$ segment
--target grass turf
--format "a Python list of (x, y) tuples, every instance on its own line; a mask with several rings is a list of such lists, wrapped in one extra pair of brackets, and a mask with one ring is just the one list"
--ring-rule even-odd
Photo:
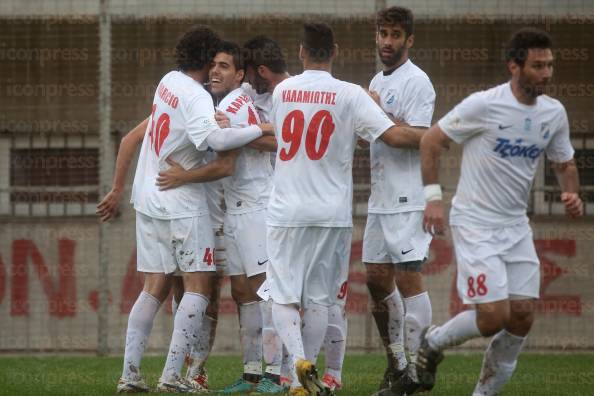
[[(115, 395), (116, 382), (121, 372), (122, 358), (113, 357), (103, 358), (89, 357), (0, 357), (0, 395), (15, 395), (19, 396), (36, 395)], [(527, 354), (522, 355), (514, 376), (502, 394), (510, 396), (561, 395), (594, 395), (594, 354)], [(448, 355), (438, 373), (438, 383), (430, 395), (471, 395), (476, 380), (479, 374), (482, 357), (479, 353)], [(344, 365), (343, 378), (345, 389), (338, 395), (371, 395), (376, 389), (384, 370), (385, 360), (380, 354), (348, 355)], [(241, 374), (241, 362), (237, 356), (213, 356), (207, 364), (211, 389), (219, 389), (234, 382)], [(143, 370), (151, 387), (155, 386), (164, 362), (164, 357), (146, 357), (143, 361)]]

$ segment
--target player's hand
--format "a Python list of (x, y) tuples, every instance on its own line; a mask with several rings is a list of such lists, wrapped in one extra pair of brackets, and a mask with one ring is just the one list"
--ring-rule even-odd
[(274, 128), (273, 124), (269, 123), (260, 123), (262, 124), (258, 124), (258, 126), (262, 131), (263, 136), (274, 136), (275, 134)]
[(438, 235), (443, 235), (445, 230), (445, 221), (443, 204), (442, 200), (428, 201), (424, 212), (423, 225), (423, 230), (427, 233), (429, 233), (433, 236)]
[(380, 99), (379, 94), (375, 91), (369, 90), (367, 92), (372, 99), (376, 102), (376, 104), (380, 105)]
[(217, 110), (215, 114), (215, 119), (221, 129), (228, 128), (232, 127), (231, 126), (230, 120), (225, 113), (219, 110)]
[(100, 218), (101, 222), (105, 222), (115, 217), (118, 212), (118, 208), (121, 197), (122, 192), (118, 189), (112, 189), (102, 200), (97, 207), (96, 213)]
[(157, 179), (156, 185), (158, 186), (160, 191), (176, 188), (182, 185), (187, 183), (185, 176), (187, 171), (178, 163), (171, 159), (167, 157), (166, 162), (171, 166), (167, 170), (159, 172)]
[(566, 213), (572, 217), (575, 218), (579, 217), (583, 215), (583, 203), (578, 194), (576, 193), (563, 192), (561, 195), (561, 200), (565, 206)]

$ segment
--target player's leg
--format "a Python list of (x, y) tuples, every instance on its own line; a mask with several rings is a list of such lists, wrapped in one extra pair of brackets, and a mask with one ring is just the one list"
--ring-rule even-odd
[(499, 394), (504, 385), (509, 381), (516, 367), (518, 358), (526, 338), (534, 321), (534, 311), (535, 299), (521, 299), (517, 300), (510, 300), (510, 317), (503, 330), (499, 331), (491, 340), (484, 357), (480, 376), (472, 396), (493, 396)]
[(539, 295), (540, 285), (540, 265), (534, 246), (532, 232), (521, 227), (513, 227), (506, 232), (512, 234), (510, 239), (515, 240), (514, 234), (524, 235), (519, 242), (506, 252), (504, 256), (508, 278), (508, 283), (510, 303), (510, 315), (504, 329), (494, 336), (485, 354), (480, 377), (473, 394), (484, 396), (498, 394), (511, 377), (517, 364), (517, 360), (534, 320), (534, 306)]
[(203, 322), (198, 334), (198, 338), (191, 351), (186, 378), (195, 388), (208, 389), (208, 376), (205, 367), (206, 362), (214, 344), (218, 319), (220, 292), (220, 285), (222, 281), (226, 267), (226, 253), (223, 234), (221, 230), (214, 229), (215, 245), (214, 261), (217, 269), (215, 274), (212, 279), (212, 283), (211, 293), (209, 297), (209, 302)]
[(170, 238), (171, 248), (175, 254), (176, 264), (183, 273), (184, 293), (177, 310), (172, 337), (166, 362), (157, 388), (162, 391), (186, 392), (195, 388), (185, 380), (181, 378), (180, 374), (186, 356), (189, 352), (197, 337), (208, 305), (212, 284), (212, 278), (217, 270), (213, 260), (214, 244), (214, 239), (210, 225), (210, 219), (206, 216), (192, 218), (176, 219), (170, 221)]
[(309, 240), (308, 246), (311, 253), (305, 280), (302, 299), (304, 308), (303, 321), (303, 339), (306, 361), (297, 366), (297, 374), (302, 385), (310, 392), (322, 392), (326, 387), (317, 377), (317, 372), (315, 364), (328, 328), (329, 308), (336, 304), (346, 280), (349, 266), (352, 232), (351, 228), (331, 228), (311, 227), (307, 236)]
[[(322, 381), (332, 390), (340, 390), (342, 387), (342, 380), (341, 376), (343, 363), (346, 349), (348, 322), (347, 324), (346, 312), (344, 303), (340, 302), (329, 307), (328, 314), (328, 324), (324, 341), (325, 359), (326, 366)], [(346, 299), (347, 282), (344, 282), (344, 292), (342, 288), (339, 294), (339, 298)]]
[(272, 317), (275, 328), (279, 336), (291, 357), (292, 389), (297, 389), (301, 387), (295, 372), (297, 363), (305, 360), (305, 355), (301, 330), (301, 318), (299, 310), (302, 298), (305, 275), (307, 264), (311, 257), (309, 249), (304, 249), (309, 240), (305, 238), (305, 228), (301, 227), (288, 228), (270, 226), (267, 230), (267, 247), (269, 255), (269, 261), (266, 274), (270, 298), (273, 302), (272, 309)]
[(363, 261), (365, 265), (367, 277), (367, 286), (373, 302), (372, 313), (381, 339), (385, 349), (388, 365), (380, 388), (386, 388), (391, 377), (398, 377), (406, 366), (406, 357), (404, 351), (404, 308), (402, 300), (395, 284), (395, 271), (382, 226), (381, 217), (386, 215), (369, 214), (367, 220), (363, 243)]

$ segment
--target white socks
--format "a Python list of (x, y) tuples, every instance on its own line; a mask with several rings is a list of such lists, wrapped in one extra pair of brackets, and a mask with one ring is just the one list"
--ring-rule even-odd
[(292, 386), (300, 386), (295, 371), (295, 362), (299, 359), (305, 359), (305, 355), (301, 333), (301, 320), (298, 308), (294, 305), (284, 305), (273, 302), (272, 311), (273, 320), (277, 333), (286, 347), (288, 352), (291, 356), (290, 368), (289, 370), (291, 374)]
[(326, 332), (328, 325), (328, 315), (329, 307), (311, 303), (304, 309), (303, 322), (303, 326), (302, 330), (304, 350), (306, 359), (315, 364), (323, 342), (325, 337)]
[(393, 293), (386, 297), (383, 301), (386, 305), (388, 312), (388, 325), (389, 345), (388, 347), (395, 360), (396, 369), (403, 370), (407, 367), (407, 362), (404, 349), (404, 308), (401, 296), (396, 288)]
[(483, 364), (479, 380), (473, 392), (473, 396), (493, 396), (498, 394), (511, 377), (517, 364), (517, 359), (520, 353), (526, 337), (515, 336), (503, 329), (493, 337), (484, 356)]
[(241, 344), (243, 351), (244, 374), (262, 376), (262, 316), (259, 302), (255, 301), (243, 304), (239, 304), (239, 319)]
[(266, 367), (265, 372), (276, 377), (279, 377), (281, 373), (281, 367), (283, 355), (283, 347), (282, 342), (275, 329), (272, 317), (272, 300), (259, 302), (262, 318), (262, 342), (263, 356)]
[(190, 352), (191, 347), (197, 338), (208, 302), (207, 298), (201, 294), (190, 292), (186, 292), (180, 302), (175, 316), (173, 333), (165, 366), (161, 378), (162, 381), (169, 382), (180, 376), (180, 373), (183, 366), (186, 354)]
[(191, 363), (188, 369), (188, 375), (192, 378), (200, 374), (203, 367), (212, 349), (213, 344), (212, 330), (215, 325), (216, 327), (216, 320), (205, 314), (202, 324), (199, 329), (196, 343), (193, 345), (190, 353)]
[(328, 325), (324, 342), (326, 368), (324, 372), (331, 375), (341, 383), (341, 372), (345, 353), (347, 337), (347, 330), (348, 326), (344, 306), (336, 304), (329, 307), (328, 314)]
[(468, 310), (460, 313), (441, 326), (437, 327), (426, 336), (430, 347), (437, 350), (441, 350), (448, 347), (459, 345), (470, 339), (480, 337), (481, 335), (476, 322), (476, 310)]
[(136, 381), (140, 380), (140, 363), (152, 329), (154, 318), (160, 306), (159, 300), (148, 293), (142, 291), (133, 306), (128, 319), (128, 325), (126, 335), (126, 340), (123, 371), (122, 378), (132, 381)]
[(427, 292), (423, 292), (423, 293), (403, 299), (406, 312), (405, 319), (405, 348), (409, 355), (411, 362), (416, 362), (416, 353), (419, 348), (421, 340), (420, 335), (423, 329), (431, 325), (432, 321), (432, 312), (431, 303)]

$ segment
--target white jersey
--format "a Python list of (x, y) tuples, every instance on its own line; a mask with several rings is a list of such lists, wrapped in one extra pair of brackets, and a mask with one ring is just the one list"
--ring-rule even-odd
[(318, 226), (323, 227), (352, 227), (352, 166), (356, 134), (370, 142), (375, 140), (394, 124), (362, 88), (356, 85), (336, 79), (324, 71), (306, 70), (302, 74), (286, 79), (275, 88), (273, 95), (272, 121), (275, 127), (278, 145), (273, 185), (268, 211), (268, 225), (286, 227)]
[(254, 88), (248, 83), (243, 83), (241, 87), (244, 91), (244, 92), (250, 96), (252, 100), (254, 105), (258, 112), (260, 117), (263, 122), (271, 122), (272, 100), (272, 94), (268, 92), (262, 94), (258, 94)]
[[(207, 202), (210, 215), (212, 228), (218, 230), (223, 227), (226, 208), (224, 196), (223, 178), (209, 182), (203, 183), (205, 189)], [(211, 161), (217, 158), (217, 154), (210, 148), (208, 148), (206, 156), (206, 163)]]
[(191, 217), (208, 214), (208, 210), (203, 185), (199, 183), (189, 183), (174, 189), (160, 191), (156, 185), (157, 173), (170, 167), (165, 160), (171, 158), (187, 170), (203, 164), (207, 146), (205, 140), (210, 133), (219, 129), (214, 117), (214, 108), (211, 96), (200, 83), (180, 71), (172, 71), (165, 75), (160, 82), (154, 97), (151, 118), (148, 125), (149, 130), (144, 137), (133, 185), (131, 200), (136, 210), (152, 218), (165, 219)]
[(455, 142), (463, 145), (463, 152), (460, 178), (450, 214), (450, 225), (489, 227), (506, 227), (527, 222), (526, 209), (531, 187), (537, 168), (539, 156), (544, 151), (552, 162), (566, 162), (573, 158), (574, 151), (570, 142), (568, 121), (565, 109), (559, 101), (544, 95), (538, 97), (535, 105), (530, 106), (519, 103), (513, 94), (509, 82), (484, 91), (474, 93), (465, 99), (439, 121), (439, 127)]
[[(242, 214), (266, 208), (271, 189), (272, 167), (270, 160), (270, 153), (243, 146), (239, 151), (233, 175), (222, 180), (227, 211), (231, 214)], [(231, 126), (239, 128), (260, 123), (260, 119), (251, 99), (242, 88), (237, 88), (224, 97), (217, 107), (229, 117)]]
[[(390, 214), (404, 212), (423, 210), (425, 206), (419, 150), (415, 149), (392, 148), (379, 139), (372, 144), (370, 149), (371, 187), (371, 193), (368, 206), (368, 213), (386, 213)], [(429, 127), (431, 123), (435, 101), (435, 92), (428, 75), (409, 60), (385, 77), (382, 71), (371, 80), (370, 90), (376, 91), (380, 98), (380, 105), (384, 111), (414, 127)]]

